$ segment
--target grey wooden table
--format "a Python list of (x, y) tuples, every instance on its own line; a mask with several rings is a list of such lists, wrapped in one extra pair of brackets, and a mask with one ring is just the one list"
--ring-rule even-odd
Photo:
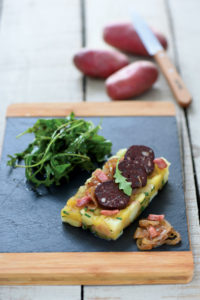
[[(82, 46), (105, 48), (109, 47), (102, 41), (102, 29), (108, 22), (129, 20), (131, 9), (136, 10), (153, 26), (161, 30), (167, 36), (169, 43), (169, 55), (179, 70), (193, 96), (193, 103), (187, 111), (177, 108), (180, 142), (181, 146), (184, 172), (184, 183), (191, 241), (195, 264), (195, 271), (193, 281), (186, 285), (124, 286), (57, 286), (21, 286), (0, 286), (0, 300), (31, 300), (35, 299), (62, 300), (66, 299), (75, 300), (90, 300), (151, 299), (157, 300), (180, 299), (188, 300), (195, 299), (200, 299), (200, 232), (197, 201), (199, 199), (200, 179), (200, 111), (199, 98), (200, 90), (199, 75), (200, 43), (199, 39), (200, 31), (200, 20), (199, 16), (200, 6), (200, 0), (60, 0), (1, 0), (0, 5), (1, 13), (0, 34), (0, 139), (2, 144), (6, 108), (8, 104), (18, 102), (51, 102), (110, 101), (105, 92), (103, 81), (85, 78), (75, 69), (72, 63), (72, 55)], [(171, 92), (161, 74), (159, 79), (152, 90), (138, 98), (140, 99), (165, 100), (174, 101)], [(136, 56), (130, 59), (137, 60)]]

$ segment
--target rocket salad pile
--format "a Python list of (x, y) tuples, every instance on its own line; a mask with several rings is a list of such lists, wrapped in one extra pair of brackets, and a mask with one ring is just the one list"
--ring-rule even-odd
[[(90, 171), (95, 169), (95, 163), (99, 163), (104, 161), (107, 155), (109, 155), (111, 151), (112, 143), (108, 140), (98, 134), (99, 129), (101, 129), (100, 125), (95, 127), (93, 123), (80, 119), (75, 119), (73, 112), (69, 116), (63, 119), (38, 119), (34, 125), (18, 136), (19, 137), (27, 133), (33, 133), (35, 137), (33, 141), (27, 147), (23, 152), (14, 154), (14, 156), (8, 155), (10, 159), (7, 164), (12, 167), (16, 168), (17, 167), (25, 168), (25, 174), (27, 179), (37, 187), (42, 184), (48, 187), (53, 184), (59, 185), (63, 179), (68, 181), (70, 173), (77, 168)], [(24, 160), (24, 165), (18, 163), (22, 160)]]

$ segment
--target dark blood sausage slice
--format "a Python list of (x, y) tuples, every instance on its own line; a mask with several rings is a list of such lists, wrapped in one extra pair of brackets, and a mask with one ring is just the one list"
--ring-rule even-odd
[(98, 185), (95, 190), (95, 195), (98, 203), (102, 208), (109, 209), (122, 209), (126, 207), (129, 201), (130, 197), (125, 194), (120, 190), (119, 189), (117, 184), (113, 181), (107, 181)]
[(133, 189), (135, 188), (139, 188), (145, 186), (147, 182), (147, 174), (143, 166), (141, 166), (141, 164), (137, 162), (126, 160), (124, 160), (119, 163), (118, 167), (122, 174), (127, 180), (129, 182), (131, 182), (131, 185)]
[(137, 162), (142, 166), (144, 167), (146, 172), (148, 175), (152, 173), (154, 169), (154, 163), (153, 161), (155, 157), (154, 153), (152, 149), (146, 146), (140, 145), (142, 146), (136, 145), (135, 146), (131, 146), (127, 151), (125, 155), (125, 160)]

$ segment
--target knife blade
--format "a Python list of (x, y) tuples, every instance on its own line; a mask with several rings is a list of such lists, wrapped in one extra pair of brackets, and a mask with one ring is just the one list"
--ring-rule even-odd
[(149, 54), (154, 57), (154, 58), (160, 67), (173, 93), (175, 98), (179, 104), (179, 105), (183, 107), (187, 107), (191, 102), (192, 98), (182, 79), (178, 73), (175, 67), (170, 60), (162, 46), (152, 31), (143, 19), (138, 14), (134, 12), (133, 15), (133, 24), (136, 31), (141, 40)]

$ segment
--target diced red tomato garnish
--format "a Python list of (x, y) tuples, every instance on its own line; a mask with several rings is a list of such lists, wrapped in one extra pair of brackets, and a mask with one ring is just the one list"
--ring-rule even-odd
[(155, 158), (157, 159), (154, 159), (153, 163), (154, 161), (155, 165), (156, 163), (159, 169), (163, 169), (167, 167), (167, 164), (164, 159), (160, 158)]
[(155, 228), (151, 225), (148, 227), (148, 232), (150, 236), (150, 238), (153, 238), (159, 235), (159, 231), (158, 233)]
[(160, 221), (164, 219), (165, 215), (161, 215), (149, 214), (148, 218), (146, 219), (153, 221)]
[(87, 196), (85, 196), (79, 199), (77, 199), (76, 204), (77, 207), (80, 207), (85, 206), (92, 200), (91, 197)]
[(111, 216), (116, 214), (120, 212), (119, 211), (118, 209), (114, 210), (101, 210), (101, 214), (107, 216)]
[(95, 175), (100, 182), (104, 182), (109, 180), (109, 179), (106, 174), (102, 171), (98, 169), (95, 173)]

